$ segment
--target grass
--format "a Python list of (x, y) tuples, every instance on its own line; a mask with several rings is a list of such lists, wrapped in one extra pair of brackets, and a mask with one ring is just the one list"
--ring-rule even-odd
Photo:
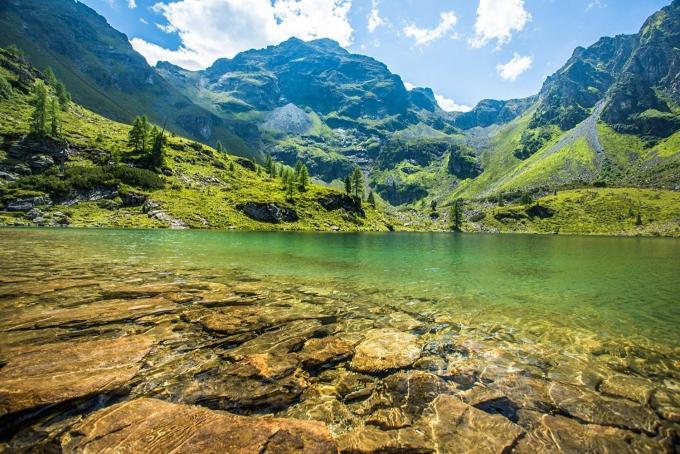
[[(504, 207), (491, 207), (485, 209), (486, 216), (481, 223), (486, 230), (496, 230), (502, 232), (526, 232), (572, 234), (646, 235), (680, 236), (680, 193), (666, 190), (625, 188), (589, 188), (560, 191), (555, 195), (544, 196), (533, 203), (554, 210), (554, 216), (545, 219), (524, 217), (517, 219), (506, 218), (502, 222), (493, 217), (499, 213), (509, 213), (524, 214), (528, 206), (515, 204)], [(642, 225), (637, 225), (637, 216), (639, 212)]]

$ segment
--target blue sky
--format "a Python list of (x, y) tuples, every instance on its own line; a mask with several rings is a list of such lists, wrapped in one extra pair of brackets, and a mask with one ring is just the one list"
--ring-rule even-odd
[(128, 36), (135, 47), (153, 64), (160, 58), (191, 69), (205, 67), (220, 56), (233, 57), (237, 52), (277, 43), (291, 36), (303, 38), (331, 37), (351, 51), (369, 55), (385, 63), (405, 81), (416, 86), (427, 86), (435, 90), (441, 105), (449, 110), (465, 109), (484, 98), (504, 99), (528, 96), (537, 92), (546, 77), (564, 64), (576, 47), (590, 45), (602, 36), (637, 32), (645, 19), (655, 11), (668, 4), (669, 0), (164, 0), (81, 0), (101, 14), (116, 28)]

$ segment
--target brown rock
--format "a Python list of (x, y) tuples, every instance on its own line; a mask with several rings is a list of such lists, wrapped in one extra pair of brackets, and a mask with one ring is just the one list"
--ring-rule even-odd
[(374, 329), (367, 332), (364, 340), (355, 348), (355, 354), (351, 363), (351, 368), (357, 371), (370, 373), (381, 372), (407, 367), (414, 363), (420, 355), (421, 350), (416, 343), (417, 336), (387, 328), (385, 329)]
[(6, 414), (115, 390), (123, 386), (136, 375), (140, 366), (140, 362), (149, 351), (154, 342), (153, 337), (142, 335), (87, 341), (75, 341), (44, 345), (30, 350), (11, 360), (0, 371), (0, 415)]
[(434, 447), (431, 441), (424, 433), (409, 428), (397, 430), (383, 431), (373, 427), (367, 426), (344, 434), (338, 438), (338, 443), (341, 453), (346, 454), (400, 453), (418, 454), (423, 453), (431, 453), (435, 452)]
[(46, 309), (42, 308), (32, 309), (18, 314), (2, 326), (1, 330), (8, 331), (23, 329), (40, 329), (52, 327), (82, 327), (93, 326), (127, 320), (134, 320), (145, 316), (163, 314), (178, 310), (179, 306), (173, 302), (156, 296), (155, 298), (146, 298), (126, 300), (104, 300), (70, 308)]
[(353, 352), (353, 346), (347, 342), (335, 336), (327, 336), (329, 337), (311, 339), (306, 342), (299, 356), (302, 363), (305, 367), (312, 368), (316, 368), (344, 360), (351, 356)]
[(125, 299), (130, 298), (139, 298), (156, 296), (165, 293), (178, 292), (182, 290), (181, 287), (176, 284), (170, 283), (149, 283), (151, 284), (133, 285), (123, 285), (106, 291), (102, 293), (105, 298), (121, 298)]
[(435, 400), (425, 420), (426, 424), (424, 427), (431, 430), (433, 440), (440, 452), (473, 453), (485, 452), (492, 453), (501, 453), (509, 449), (523, 433), (522, 428), (499, 415), (491, 415), (468, 405), (453, 396), (442, 395)]
[(366, 424), (372, 425), (384, 430), (390, 430), (403, 428), (411, 425), (412, 421), (410, 417), (400, 408), (393, 407), (391, 408), (377, 410), (366, 418), (365, 419)]
[(650, 381), (645, 379), (631, 376), (621, 375), (614, 375), (603, 381), (600, 386), (600, 392), (613, 396), (626, 398), (644, 405), (648, 402), (655, 388), (654, 384)]
[(572, 386), (553, 383), (548, 390), (554, 405), (562, 411), (572, 416), (588, 423), (611, 426), (627, 429), (644, 431), (651, 434), (655, 432), (659, 422), (653, 411), (648, 408), (624, 399), (612, 399), (603, 397), (594, 392)]
[(169, 403), (153, 399), (142, 398), (122, 403), (99, 411), (90, 416), (62, 438), (62, 448), (64, 452), (100, 453), (105, 452), (130, 453), (176, 452), (185, 453), (217, 452), (238, 454), (263, 453), (337, 453), (337, 447), (323, 423), (286, 419), (244, 417), (194, 406)]
[(529, 433), (518, 442), (514, 452), (531, 454), (538, 453), (552, 453), (556, 452), (577, 454), (586, 452), (599, 453), (614, 453), (661, 452), (665, 450), (660, 441), (651, 439), (647, 437), (615, 428), (596, 425), (582, 424), (572, 419), (559, 416), (544, 415), (540, 420), (540, 425), (534, 430)]
[(399, 372), (386, 377), (384, 381), (384, 391), (393, 406), (402, 408), (408, 413), (412, 415), (419, 415), (437, 396), (449, 390), (446, 382), (437, 376), (423, 371), (410, 371), (408, 372)]

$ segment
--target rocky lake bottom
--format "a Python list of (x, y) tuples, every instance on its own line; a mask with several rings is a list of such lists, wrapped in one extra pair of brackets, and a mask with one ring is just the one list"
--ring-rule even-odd
[[(379, 288), (364, 281), (325, 276), (316, 280), (296, 272), (262, 275), (228, 260), (213, 272), (199, 261), (150, 260), (149, 240), (129, 239), (87, 255), (91, 237), (54, 238), (47, 230), (0, 230), (0, 452), (170, 452), (338, 452), (346, 453), (545, 452), (677, 452), (680, 441), (680, 349), (675, 338), (648, 336), (645, 330), (627, 335), (559, 322), (559, 317), (529, 317), (525, 311), (491, 307), (483, 311), (437, 303), (435, 293), (416, 294), (388, 286)], [(192, 249), (197, 254), (206, 253), (205, 243)]]

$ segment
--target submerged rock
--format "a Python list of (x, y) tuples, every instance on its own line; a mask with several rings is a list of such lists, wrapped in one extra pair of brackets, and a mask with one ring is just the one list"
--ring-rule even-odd
[(169, 403), (154, 399), (143, 398), (121, 403), (96, 412), (75, 427), (61, 439), (61, 446), (64, 452), (163, 452), (178, 451), (190, 453), (209, 452), (220, 452), (236, 454), (296, 452), (337, 453), (337, 447), (325, 425), (319, 422), (283, 419), (244, 417), (194, 406)]
[(87, 396), (113, 391), (123, 386), (136, 375), (139, 370), (141, 361), (151, 348), (155, 341), (153, 337), (144, 335), (122, 337), (115, 339), (103, 339), (91, 341), (72, 341), (45, 345), (33, 348), (10, 360), (0, 371), (0, 415), (4, 415)]
[(329, 336), (321, 339), (316, 338), (308, 340), (300, 353), (300, 359), (305, 367), (313, 369), (332, 364), (346, 359), (352, 355), (353, 351), (352, 345), (340, 338), (333, 336)]
[(420, 347), (416, 344), (417, 336), (410, 334), (386, 328), (384, 329), (372, 329), (367, 332), (364, 340), (356, 347), (354, 357), (351, 363), (351, 368), (360, 372), (379, 373), (410, 366), (419, 358), (421, 351)]

